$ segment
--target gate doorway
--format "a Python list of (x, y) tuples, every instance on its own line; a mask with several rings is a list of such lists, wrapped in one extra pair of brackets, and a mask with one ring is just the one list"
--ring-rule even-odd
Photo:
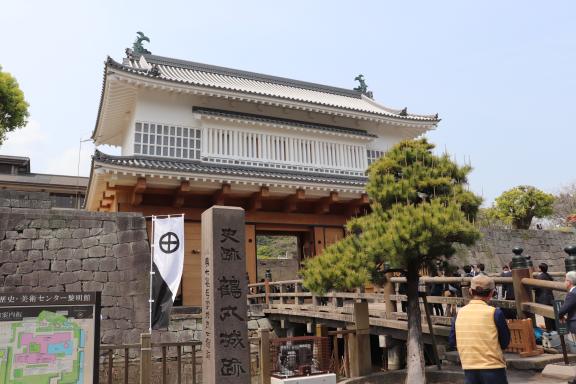
[(257, 281), (262, 282), (266, 277), (267, 272), (271, 274), (271, 279), (275, 281), (292, 280), (299, 278), (298, 274), (303, 256), (304, 232), (299, 232), (256, 231), (256, 238)]

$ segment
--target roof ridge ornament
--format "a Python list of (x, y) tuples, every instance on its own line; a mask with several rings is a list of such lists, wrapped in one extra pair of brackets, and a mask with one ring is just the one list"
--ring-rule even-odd
[(359, 82), (359, 85), (353, 89), (360, 92), (368, 97), (372, 99), (373, 95), (372, 91), (368, 91), (368, 87), (365, 81), (364, 76), (363, 74), (358, 74), (360, 75), (356, 76), (354, 80)]
[(151, 52), (144, 48), (143, 45), (143, 41), (150, 43), (150, 39), (142, 32), (138, 31), (137, 34), (138, 35), (133, 45), (132, 49), (135, 54), (151, 54)]

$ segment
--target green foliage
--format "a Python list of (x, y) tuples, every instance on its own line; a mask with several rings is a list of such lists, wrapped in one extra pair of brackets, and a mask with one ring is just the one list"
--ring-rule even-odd
[(447, 154), (440, 156), (432, 154), (433, 145), (423, 139), (415, 141), (404, 141), (395, 146), (383, 157), (370, 166), (367, 191), (371, 199), (372, 214), (351, 220), (347, 225), (350, 233), (343, 240), (326, 248), (322, 255), (311, 259), (306, 264), (303, 272), (305, 287), (316, 292), (323, 292), (330, 289), (350, 289), (374, 281), (385, 263), (397, 268), (418, 267), (443, 257), (449, 257), (455, 253), (454, 243), (471, 244), (480, 236), (472, 222), (477, 214), (481, 199), (465, 189), (470, 166), (461, 167), (454, 163)]
[(27, 124), (28, 110), (28, 103), (25, 101), (23, 93), (20, 89), (17, 82), (12, 75), (6, 72), (2, 72), (2, 68), (0, 65), (0, 145), (2, 144), (7, 133), (19, 128), (23, 127)]
[(257, 257), (259, 259), (269, 259), (286, 258), (286, 256), (293, 258), (297, 256), (298, 252), (298, 240), (296, 236), (265, 235), (257, 235), (256, 241)]
[(493, 206), (488, 208), (480, 208), (478, 212), (476, 221), (476, 225), (481, 228), (510, 228), (510, 225), (500, 219), (496, 210)]
[(499, 197), (495, 199), (494, 209), (498, 217), (504, 221), (511, 224), (518, 229), (529, 229), (533, 217), (544, 217), (553, 213), (554, 196), (546, 193), (532, 186), (526, 186), (522, 185), (511, 189), (502, 193)]

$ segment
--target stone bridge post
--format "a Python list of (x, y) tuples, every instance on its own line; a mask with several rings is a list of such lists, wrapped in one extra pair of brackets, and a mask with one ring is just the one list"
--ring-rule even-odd
[(355, 302), (353, 307), (354, 319), (354, 325), (355, 333), (349, 335), (349, 343), (348, 343), (350, 363), (350, 377), (358, 377), (367, 375), (371, 373), (372, 366), (371, 359), (370, 333), (369, 324), (369, 315), (368, 304), (365, 300), (361, 302)]

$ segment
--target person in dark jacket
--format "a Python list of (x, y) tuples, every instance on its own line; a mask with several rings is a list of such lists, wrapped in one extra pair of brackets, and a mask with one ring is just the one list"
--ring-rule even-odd
[(569, 331), (572, 333), (576, 333), (576, 271), (571, 271), (566, 274), (565, 281), (567, 292), (564, 303), (559, 311), (559, 317), (564, 318), (567, 323)]
[[(536, 303), (548, 305), (552, 306), (554, 303), (554, 298), (553, 293), (551, 289), (541, 288), (535, 288), (535, 299)], [(539, 266), (540, 272), (539, 276), (537, 274), (537, 279), (549, 281), (553, 281), (553, 279), (548, 273), (548, 265), (545, 263), (541, 263)], [(555, 319), (545, 318), (545, 325), (548, 332), (552, 331), (556, 329), (555, 324)]]
[[(565, 284), (568, 292), (565, 298), (564, 304), (563, 304), (558, 313), (560, 319), (567, 322), (568, 329), (572, 334), (576, 334), (576, 271), (571, 271), (566, 273), (565, 280)], [(576, 378), (575, 378), (569, 383), (576, 384)]]

